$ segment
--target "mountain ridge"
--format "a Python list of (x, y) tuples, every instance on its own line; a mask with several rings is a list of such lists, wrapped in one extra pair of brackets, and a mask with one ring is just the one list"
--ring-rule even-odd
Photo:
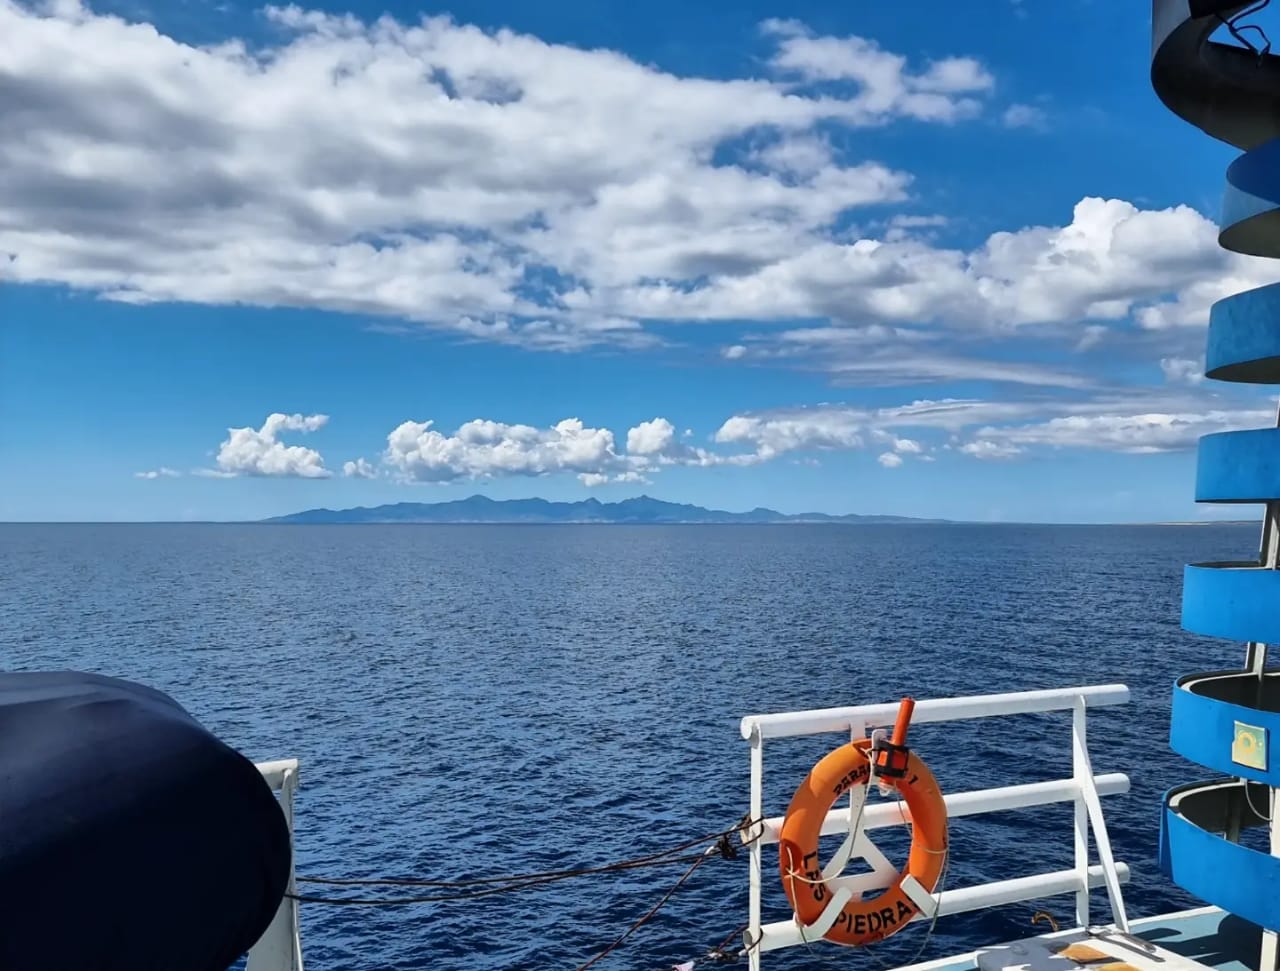
[(660, 500), (645, 495), (608, 503), (592, 498), (573, 502), (553, 501), (540, 498), (496, 500), (478, 494), (467, 498), (433, 503), (407, 502), (335, 510), (320, 508), (259, 520), (262, 524), (338, 524), (453, 523), (517, 524), (521, 523), (668, 524), (697, 523), (717, 524), (750, 523), (941, 523), (947, 520), (881, 515), (807, 513), (785, 514), (763, 507), (740, 513)]

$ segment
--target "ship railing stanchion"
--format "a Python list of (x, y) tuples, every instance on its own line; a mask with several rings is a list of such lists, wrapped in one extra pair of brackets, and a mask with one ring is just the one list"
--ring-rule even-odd
[[(1083, 919), (1080, 926), (1087, 928), (1089, 921), (1088, 884), (1088, 823), (1092, 826), (1114, 923), (1122, 933), (1129, 933), (1129, 927), (1116, 865), (1087, 747), (1086, 719), (1087, 704), (1085, 698), (1081, 696), (1074, 701), (1072, 738), (1073, 756), (1073, 769), (1079, 789), (1076, 805), (1076, 834), (1077, 872), (1081, 875), (1084, 901), (1077, 892), (1077, 920)], [(1081, 806), (1086, 819), (1081, 820)]]
[(1088, 876), (1089, 864), (1088, 841), (1088, 810), (1084, 800), (1084, 768), (1077, 753), (1081, 749), (1087, 750), (1087, 709), (1080, 704), (1073, 709), (1072, 726), (1073, 778), (1077, 787), (1074, 803), (1074, 860), (1077, 876), (1080, 882), (1076, 895), (1076, 924), (1080, 927), (1088, 927), (1090, 922), (1090, 893)]
[(750, 736), (750, 790), (749, 819), (751, 827), (747, 837), (751, 840), (749, 852), (749, 901), (748, 928), (744, 944), (748, 954), (749, 971), (760, 971), (761, 905), (763, 814), (763, 735), (757, 726)]
[(286, 891), (290, 896), (282, 900), (275, 916), (265, 932), (249, 951), (246, 967), (248, 971), (303, 971), (298, 900), (291, 899), (296, 890), (295, 882), (294, 821), (294, 797), (299, 781), (299, 762), (295, 759), (257, 763), (257, 768), (267, 783), (278, 795), (279, 804), (290, 834), (290, 870)]

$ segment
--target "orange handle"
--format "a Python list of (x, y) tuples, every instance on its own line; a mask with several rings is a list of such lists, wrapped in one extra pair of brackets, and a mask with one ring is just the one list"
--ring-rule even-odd
[(891, 740), (892, 744), (899, 746), (905, 745), (910, 720), (914, 710), (915, 702), (911, 697), (904, 697), (900, 704)]

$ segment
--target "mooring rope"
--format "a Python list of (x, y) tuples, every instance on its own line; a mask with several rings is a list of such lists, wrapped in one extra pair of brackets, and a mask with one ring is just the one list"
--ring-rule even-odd
[[(586, 971), (613, 952), (658, 913), (705, 861), (717, 855), (724, 859), (735, 860), (739, 854), (732, 838), (755, 829), (755, 835), (741, 841), (744, 848), (760, 840), (764, 832), (763, 821), (745, 817), (732, 828), (692, 839), (662, 851), (599, 866), (457, 880), (441, 880), (411, 877), (345, 878), (320, 876), (300, 876), (295, 881), (333, 886), (390, 887), (419, 886), (452, 890), (456, 892), (407, 897), (374, 898), (326, 897), (286, 892), (286, 897), (297, 902), (338, 906), (394, 906), (467, 900), (513, 892), (577, 877), (684, 863), (690, 864), (680, 877), (655, 904), (606, 947), (575, 970)], [(735, 950), (725, 950), (730, 941), (745, 930), (745, 924), (701, 958), (680, 967), (689, 968), (704, 961), (733, 961), (756, 945)], [(684, 851), (711, 842), (701, 853), (689, 854)]]

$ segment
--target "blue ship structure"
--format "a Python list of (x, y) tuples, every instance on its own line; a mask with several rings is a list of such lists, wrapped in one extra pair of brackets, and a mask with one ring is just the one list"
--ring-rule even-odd
[[(1200, 439), (1195, 497), (1198, 502), (1265, 504), (1260, 557), (1253, 562), (1193, 564), (1185, 568), (1181, 625), (1192, 633), (1246, 643), (1243, 667), (1190, 674), (1178, 680), (1173, 691), (1170, 743), (1174, 751), (1218, 776), (1178, 787), (1165, 794), (1160, 853), (1161, 867), (1177, 884), (1201, 899), (1264, 929), (1257, 966), (1270, 971), (1276, 967), (1276, 931), (1280, 929), (1280, 833), (1273, 822), (1280, 777), (1280, 672), (1267, 669), (1268, 644), (1280, 643), (1280, 571), (1276, 570), (1280, 532), (1280, 427), (1212, 434)], [(1261, 27), (1249, 20), (1267, 4), (1204, 0), (1154, 0), (1151, 81), (1162, 103), (1179, 117), (1244, 153), (1227, 169), (1218, 243), (1231, 252), (1280, 259), (1280, 62)], [(1273, 386), (1280, 383), (1280, 283), (1229, 296), (1211, 307), (1204, 374), (1211, 380)], [(1250, 828), (1271, 826), (1271, 842), (1246, 836)]]

